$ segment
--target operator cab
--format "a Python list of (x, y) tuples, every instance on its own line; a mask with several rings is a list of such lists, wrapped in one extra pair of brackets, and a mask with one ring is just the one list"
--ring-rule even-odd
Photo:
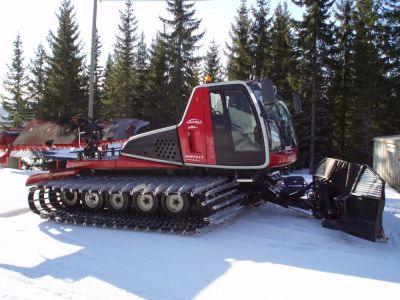
[(233, 166), (259, 166), (264, 164), (266, 159), (265, 154), (267, 150), (263, 137), (260, 119), (257, 116), (257, 108), (254, 103), (247, 88), (242, 84), (223, 84), (209, 87), (209, 94), (211, 110), (216, 161), (216, 165)]
[(124, 146), (121, 152), (122, 156), (182, 166), (208, 167), (224, 169), (243, 169), (250, 170), (281, 167), (294, 162), (297, 158), (296, 141), (293, 126), (288, 109), (281, 99), (270, 89), (269, 97), (265, 92), (265, 79), (261, 83), (255, 82), (235, 81), (206, 84), (196, 87), (193, 92), (187, 106), (181, 122), (176, 126), (172, 126), (133, 136)]
[(249, 167), (261, 168), (267, 165), (272, 168), (284, 166), (294, 162), (297, 158), (297, 143), (293, 124), (289, 110), (269, 79), (263, 79), (262, 83), (257, 81), (221, 83), (208, 86), (208, 90), (211, 108), (212, 122), (216, 161), (216, 165), (223, 166)]

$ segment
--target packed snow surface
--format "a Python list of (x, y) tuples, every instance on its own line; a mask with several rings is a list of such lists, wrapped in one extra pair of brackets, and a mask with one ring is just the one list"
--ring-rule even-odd
[(27, 204), (27, 189), (24, 184), (29, 172), (0, 168), (0, 299), (195, 299), (394, 299), (400, 299), (400, 195), (391, 188), (386, 189), (386, 205), (384, 215), (384, 228), (389, 239), (388, 243), (373, 243), (346, 234), (321, 227), (320, 220), (270, 204), (260, 207), (246, 208), (243, 213), (233, 220), (207, 233), (187, 236), (71, 226), (44, 220), (29, 211)]

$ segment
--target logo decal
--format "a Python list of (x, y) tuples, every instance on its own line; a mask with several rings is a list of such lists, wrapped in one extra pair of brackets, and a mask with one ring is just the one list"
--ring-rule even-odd
[(194, 119), (190, 119), (185, 123), (188, 125), (200, 125), (204, 124), (201, 122), (203, 121), (198, 119), (192, 118)]
[(186, 154), (185, 157), (186, 160), (195, 161), (193, 162), (198, 162), (204, 159), (204, 155), (200, 154)]

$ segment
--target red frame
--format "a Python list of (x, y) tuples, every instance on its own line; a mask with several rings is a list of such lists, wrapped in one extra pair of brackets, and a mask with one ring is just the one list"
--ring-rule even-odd
[(111, 160), (103, 159), (105, 160), (72, 160), (67, 162), (67, 168), (92, 169), (106, 170), (109, 169), (176, 169), (181, 167), (178, 165), (171, 164), (152, 161), (121, 156), (117, 159)]
[(26, 186), (34, 185), (35, 184), (46, 181), (51, 180), (64, 178), (71, 177), (77, 175), (80, 171), (77, 169), (73, 169), (69, 170), (62, 170), (52, 171), (48, 173), (42, 173), (36, 174), (29, 176), (26, 182)]
[(292, 149), (283, 151), (271, 152), (270, 153), (270, 158), (269, 167), (272, 168), (277, 168), (286, 166), (291, 164), (295, 162), (298, 158), (299, 153), (298, 148), (294, 148)]
[(207, 87), (197, 87), (194, 91), (189, 103), (186, 113), (178, 127), (179, 140), (180, 140), (183, 162), (189, 164), (200, 164), (215, 165), (216, 161), (211, 114), (211, 109), (209, 95), (209, 91)]

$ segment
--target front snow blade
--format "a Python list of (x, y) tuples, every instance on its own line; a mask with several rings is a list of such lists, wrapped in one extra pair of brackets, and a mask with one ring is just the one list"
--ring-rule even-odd
[(372, 241), (381, 240), (385, 240), (384, 231), (382, 225), (382, 216), (385, 203), (385, 184), (384, 180), (366, 165), (362, 165), (331, 158), (325, 158), (318, 166), (314, 175), (314, 179), (317, 183), (315, 190), (317, 204), (315, 207), (315, 213), (323, 219), (323, 226), (334, 229), (338, 229), (350, 234)]

